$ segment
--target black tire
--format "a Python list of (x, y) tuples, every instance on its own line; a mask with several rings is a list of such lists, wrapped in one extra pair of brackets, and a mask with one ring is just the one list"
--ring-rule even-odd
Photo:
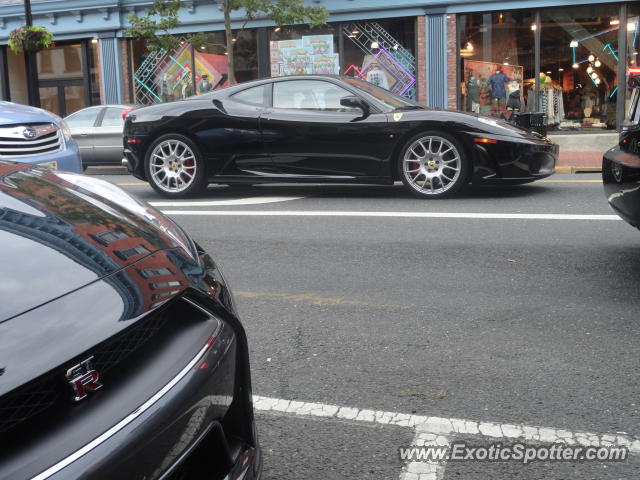
[(149, 147), (145, 156), (145, 172), (149, 183), (156, 192), (168, 198), (181, 198), (195, 195), (204, 191), (208, 185), (206, 166), (199, 148), (191, 139), (181, 134), (172, 133), (159, 136)]
[(471, 165), (465, 150), (457, 139), (450, 135), (439, 131), (426, 131), (418, 134), (409, 139), (401, 150), (397, 162), (398, 175), (406, 189), (415, 196), (421, 198), (437, 199), (450, 197), (458, 193), (469, 180)]

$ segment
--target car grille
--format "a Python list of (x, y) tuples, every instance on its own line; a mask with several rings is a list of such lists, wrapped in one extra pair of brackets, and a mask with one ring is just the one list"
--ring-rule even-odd
[[(63, 148), (63, 143), (61, 133), (56, 124), (31, 124), (0, 128), (0, 158), (5, 158), (28, 157), (58, 152)], [(29, 132), (34, 137), (29, 139)]]
[[(34, 381), (7, 394), (0, 399), (0, 432), (4, 432), (61, 403), (70, 404), (71, 390), (64, 384), (65, 368), (59, 368), (48, 373)], [(117, 334), (91, 350), (93, 356), (92, 367), (102, 375), (115, 367), (121, 364), (128, 356), (153, 339), (171, 317), (171, 308), (167, 308), (158, 313), (153, 313), (143, 320)]]

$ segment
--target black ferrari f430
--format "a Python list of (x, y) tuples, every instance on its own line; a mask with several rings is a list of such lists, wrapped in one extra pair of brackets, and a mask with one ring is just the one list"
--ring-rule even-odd
[(149, 182), (156, 191), (168, 197), (179, 197), (200, 192), (209, 184), (254, 184), (270, 182), (315, 182), (390, 184), (399, 179), (417, 197), (434, 198), (453, 195), (469, 182), (484, 183), (522, 184), (549, 176), (554, 172), (559, 148), (544, 137), (504, 122), (475, 114), (426, 108), (361, 80), (347, 77), (305, 75), (254, 81), (219, 90), (182, 101), (145, 107), (131, 112), (126, 117), (124, 139), (125, 163), (132, 174)]

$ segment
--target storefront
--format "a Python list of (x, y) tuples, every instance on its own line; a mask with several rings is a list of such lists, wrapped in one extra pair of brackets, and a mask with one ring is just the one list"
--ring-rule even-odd
[[(387, 20), (362, 20), (345, 23), (330, 23), (320, 28), (311, 28), (305, 25), (240, 30), (233, 32), (235, 79), (239, 82), (272, 76), (281, 76), (299, 74), (328, 74), (357, 76), (402, 96), (417, 98), (417, 66), (415, 50), (415, 17)], [(228, 85), (227, 55), (223, 31), (209, 32), (204, 45), (192, 45), (184, 39), (173, 52), (148, 52), (140, 41), (130, 41), (133, 72), (132, 94), (136, 103), (147, 104), (186, 98), (194, 93), (201, 93)]]
[[(623, 120), (628, 93), (625, 87), (629, 68), (637, 68), (637, 53), (640, 46), (638, 1), (530, 0), (491, 2), (475, 0), (399, 0), (392, 2), (374, 2), (362, 0), (317, 0), (329, 10), (329, 24), (313, 29), (303, 25), (277, 27), (267, 18), (245, 19), (240, 11), (232, 14), (235, 79), (241, 81), (292, 74), (325, 73), (356, 76), (432, 107), (454, 108), (509, 120), (516, 113), (531, 112), (542, 114), (548, 130), (564, 134), (614, 132)], [(175, 35), (184, 40), (173, 52), (148, 52), (142, 43), (126, 37), (127, 15), (141, 15), (152, 0), (109, 0), (98, 6), (82, 0), (69, 0), (66, 11), (51, 11), (51, 2), (34, 2), (34, 23), (52, 30), (56, 46), (38, 54), (39, 90), (43, 106), (63, 115), (95, 103), (130, 103), (145, 104), (172, 101), (228, 85), (227, 53), (222, 12), (211, 2), (185, 1)], [(19, 2), (0, 6), (0, 98), (26, 103), (26, 81), (23, 56), (13, 54), (4, 45), (11, 30), (22, 25), (24, 13)], [(205, 43), (191, 46), (187, 38), (193, 32), (207, 32)]]
[[(87, 106), (100, 103), (97, 51), (93, 42), (89, 39), (68, 42), (61, 42), (52, 47), (37, 53), (37, 62), (38, 82), (41, 107), (60, 115), (65, 116)], [(4, 80), (3, 84), (4, 98), (17, 103), (28, 103), (27, 96), (27, 84), (24, 55), (12, 53), (8, 48), (3, 48), (1, 53), (4, 60), (2, 64), (4, 74), (0, 75)]]
[(457, 105), (459, 109), (499, 118), (507, 119), (520, 112), (538, 112), (544, 115), (544, 123), (550, 132), (603, 132), (618, 128), (623, 118), (629, 98), (626, 87), (629, 68), (636, 66), (638, 52), (640, 48), (640, 5), (636, 2), (625, 4), (616, 3), (519, 10), (507, 10), (476, 13), (464, 13), (457, 15)]

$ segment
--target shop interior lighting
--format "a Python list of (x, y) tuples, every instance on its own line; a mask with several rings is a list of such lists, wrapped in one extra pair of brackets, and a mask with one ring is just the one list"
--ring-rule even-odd
[(594, 62), (595, 60), (595, 56), (592, 54), (590, 54), (588, 58), (589, 63), (590, 62)]
[(371, 49), (378, 49), (379, 47), (379, 46), (378, 42), (374, 41), (373, 41), (370, 46)]
[(594, 71), (592, 66), (590, 64), (587, 68), (587, 73), (591, 74)]
[(572, 68), (577, 69), (579, 68), (579, 64), (578, 63), (574, 63), (572, 66)]
[(534, 31), (536, 31), (537, 27), (536, 24), (532, 24), (531, 26), (531, 30)]
[(619, 25), (620, 23), (619, 19), (614, 19), (610, 21), (610, 25)]
[(279, 27), (274, 28), (274, 32), (280, 32), (281, 28), (282, 27), (277, 26)]
[(563, 72), (564, 70), (564, 68), (559, 68), (558, 70), (559, 72)]
[(572, 40), (570, 43), (570, 48), (577, 48), (578, 46), (578, 42), (576, 40)]
[(636, 23), (628, 23), (627, 26), (627, 31), (635, 31), (636, 29)]

